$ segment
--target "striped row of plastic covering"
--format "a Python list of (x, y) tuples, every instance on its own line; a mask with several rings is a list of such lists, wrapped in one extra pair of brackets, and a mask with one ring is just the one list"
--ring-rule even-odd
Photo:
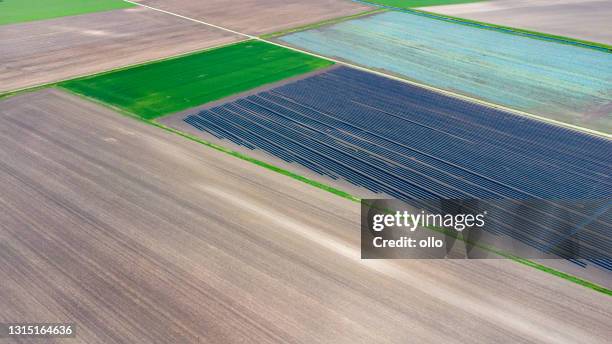
[[(252, 149), (261, 149), (286, 161), (300, 164), (330, 178), (342, 178), (372, 191), (384, 193), (400, 200), (462, 199), (531, 200), (547, 204), (541, 209), (531, 210), (525, 230), (519, 230), (498, 226), (499, 233), (512, 236), (538, 249), (546, 250), (572, 240), (580, 241), (582, 256), (598, 265), (611, 270), (612, 237), (610, 203), (612, 183), (609, 173), (612, 166), (612, 143), (607, 140), (435, 93), (424, 89), (349, 68), (341, 67), (330, 71), (224, 104), (184, 118), (186, 123), (215, 136)], [(570, 206), (572, 200), (606, 200), (603, 205), (593, 211)], [(581, 225), (576, 230), (558, 231), (553, 224), (569, 217)], [(508, 215), (501, 211), (498, 221), (503, 222)]]
[(606, 133), (612, 133), (612, 96), (609, 76), (612, 75), (612, 53), (593, 50), (493, 31), (429, 18), (420, 14), (390, 11), (317, 28), (293, 33), (279, 38), (284, 43), (325, 56), (329, 56), (373, 69), (381, 70), (442, 89), (557, 120)]

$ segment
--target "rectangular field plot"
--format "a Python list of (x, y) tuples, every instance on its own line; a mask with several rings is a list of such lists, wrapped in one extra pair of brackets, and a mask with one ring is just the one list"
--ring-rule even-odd
[(374, 8), (369, 6), (348, 0), (210, 0), (203, 1), (183, 0), (138, 0), (143, 4), (235, 30), (240, 32), (257, 35), (279, 31), (334, 18), (356, 14)]
[(0, 2), (0, 25), (38, 20), (61, 17), (76, 15), (87, 13), (112, 10), (133, 7), (134, 5), (121, 0), (29, 0), (4, 0)]
[[(12, 97), (0, 102), (0, 182), (2, 186), (0, 205), (0, 320), (10, 321), (77, 322), (77, 343), (194, 343), (200, 342), (247, 343), (270, 343), (270, 330), (285, 335), (277, 326), (290, 327), (304, 317), (302, 300), (295, 300), (295, 285), (269, 282), (282, 275), (293, 282), (300, 280), (300, 294), (312, 289), (312, 281), (326, 276), (297, 262), (290, 263), (281, 275), (274, 267), (265, 273), (243, 262), (257, 260), (262, 266), (279, 267), (278, 260), (289, 261), (297, 251), (306, 256), (315, 252), (323, 267), (338, 263), (338, 255), (286, 236), (286, 228), (275, 222), (276, 216), (287, 216), (298, 222), (307, 216), (309, 225), (328, 233), (345, 233), (358, 226), (359, 209), (355, 204), (217, 151), (118, 114), (110, 109), (58, 90), (47, 90)], [(325, 324), (340, 327), (352, 314), (345, 310), (341, 320), (334, 311), (323, 317), (317, 305), (325, 304), (327, 294), (322, 293), (313, 304), (312, 318), (323, 318), (316, 331), (291, 334), (284, 342), (322, 343), (332, 332), (321, 335), (320, 328)], [(382, 318), (389, 309), (372, 302), (356, 313), (375, 312), (374, 317)], [(227, 289), (228, 284), (237, 284), (247, 281), (245, 288), (262, 292), (252, 296)], [(282, 246), (265, 251), (259, 242), (268, 238), (285, 241)], [(369, 341), (387, 334), (365, 320), (359, 326), (373, 331)], [(397, 320), (397, 335), (405, 330), (401, 325), (415, 315), (409, 314)], [(249, 213), (250, 206), (274, 215), (262, 220), (258, 213)], [(339, 283), (327, 286), (340, 296), (346, 285)], [(237, 210), (250, 215), (234, 221), (227, 221)], [(378, 277), (372, 272), (370, 277), (354, 276), (355, 284)], [(28, 339), (19, 342), (53, 343), (57, 341)], [(219, 195), (216, 191), (241, 199), (238, 203)], [(360, 332), (349, 340), (357, 343), (364, 334)], [(283, 300), (282, 304), (270, 306), (271, 298)], [(124, 323), (125, 316), (135, 320), (128, 325)], [(338, 265), (337, 272), (346, 271), (345, 265)], [(193, 264), (203, 267), (193, 274)], [(274, 314), (284, 314), (281, 324)], [(260, 307), (252, 309), (255, 297)], [(232, 302), (231, 312), (225, 302)], [(247, 316), (236, 317), (236, 311)], [(3, 338), (2, 343), (15, 343)]]
[[(553, 200), (590, 199), (607, 199), (612, 193), (612, 155), (612, 141), (584, 134), (438, 94), (424, 89), (348, 68), (342, 67), (190, 115), (183, 120), (198, 129), (241, 146), (262, 150), (286, 161), (296, 163), (334, 179), (340, 178), (375, 192), (381, 192), (401, 200), (424, 199), (542, 199), (551, 201), (551, 210), (545, 210), (545, 214), (553, 214), (561, 208)], [(611, 226), (593, 221), (580, 233), (585, 241), (593, 242), (593, 236), (602, 239), (592, 245), (581, 247), (599, 257), (612, 253)], [(608, 261), (594, 262), (612, 269)], [(528, 242), (537, 249), (543, 242)], [(605, 216), (610, 219), (609, 209)]]
[(70, 90), (121, 108), (147, 119), (151, 119), (199, 105), (260, 86), (321, 68), (331, 66), (331, 62), (259, 41), (249, 41), (217, 49), (202, 52), (179, 58), (141, 66), (102, 75), (65, 82), (60, 85)]
[(421, 9), (431, 12), (500, 25), (538, 31), (545, 33), (569, 37), (608, 44), (612, 44), (612, 32), (610, 23), (612, 16), (612, 1), (600, 0), (567, 0), (561, 1), (539, 0), (497, 0), (475, 3), (456, 5), (426, 7)]
[(406, 13), (388, 12), (289, 35), (280, 38), (283, 42), (324, 55), (334, 57), (390, 73), (436, 87), (560, 121), (608, 133), (612, 132), (612, 85), (609, 77), (612, 73), (612, 54), (600, 51), (566, 45), (466, 26)]
[(0, 92), (10, 91), (31, 86), (58, 81), (152, 60), (194, 51), (238, 41), (240, 36), (148, 9), (139, 7), (40, 21), (0, 26)]

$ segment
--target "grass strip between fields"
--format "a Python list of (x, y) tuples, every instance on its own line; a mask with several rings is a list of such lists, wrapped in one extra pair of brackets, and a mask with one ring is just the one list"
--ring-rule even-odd
[(239, 43), (188, 55), (179, 58), (157, 62), (118, 71), (62, 82), (61, 86), (121, 108), (147, 119), (152, 119), (177, 112), (268, 84), (331, 66), (333, 62), (257, 40), (250, 40)]
[(382, 8), (379, 8), (371, 10), (352, 15), (325, 20), (319, 22), (306, 25), (289, 29), (284, 30), (272, 33), (264, 34), (258, 37), (263, 39), (267, 39), (285, 35), (292, 33), (303, 31), (316, 28), (323, 26), (330, 25), (350, 20), (359, 18), (370, 15), (388, 11), (388, 9)]
[[(522, 258), (498, 249), (492, 246), (483, 244), (478, 242), (466, 241), (463, 237), (459, 236), (457, 232), (449, 229), (437, 227), (428, 226), (424, 228), (449, 236), (483, 250), (497, 255), (504, 258), (509, 259), (517, 263), (528, 266), (553, 275), (601, 293), (612, 296), (612, 290), (597, 284), (578, 277), (546, 266), (528, 259)], [(388, 214), (393, 214), (397, 211), (395, 209), (383, 208), (377, 207), (366, 202), (365, 205), (372, 209), (376, 209)]]
[(136, 6), (121, 0), (0, 0), (0, 25), (19, 23), (84, 14), (119, 9), (123, 9)]
[[(213, 143), (185, 132), (170, 127), (158, 122), (154, 119), (146, 119), (138, 115), (86, 95), (75, 92), (58, 85), (56, 86), (68, 91), (82, 98), (104, 106), (124, 115), (195, 142), (272, 171), (331, 193), (335, 195), (356, 203), (361, 203), (362, 199), (347, 192), (279, 167), (244, 154)], [(520, 264), (525, 265), (555, 276), (584, 287), (607, 295), (612, 296), (612, 290), (581, 278), (546, 266), (542, 264), (523, 258), (519, 257), (476, 243), (479, 247)], [(430, 228), (430, 229), (447, 233), (449, 232), (444, 229)]]
[(601, 293), (612, 296), (612, 290), (609, 289), (602, 286), (578, 277), (546, 266), (528, 259), (519, 257), (514, 255), (497, 249), (491, 246), (482, 244), (475, 242), (466, 241), (462, 238), (458, 236), (456, 232), (453, 232), (443, 228), (434, 228), (428, 227), (428, 229), (443, 233), (454, 237), (454, 238), (475, 246), (481, 249), (495, 254), (501, 257), (511, 260), (520, 264), (525, 265), (561, 278)]
[(576, 46), (591, 49), (612, 53), (612, 46), (602, 43), (594, 42), (568, 37), (556, 35), (535, 31), (494, 24), (441, 14), (420, 10), (386, 5), (375, 2), (377, 1), (361, 0), (352, 0), (352, 1), (396, 11), (404, 12), (427, 17), (434, 19), (446, 21), (469, 26), (511, 34), (547, 41)]

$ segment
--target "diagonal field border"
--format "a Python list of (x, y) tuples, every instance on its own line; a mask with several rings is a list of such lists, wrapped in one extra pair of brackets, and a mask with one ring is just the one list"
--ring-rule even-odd
[(153, 10), (171, 15), (187, 20), (215, 28), (251, 39), (260, 41), (306, 54), (360, 70), (375, 74), (430, 90), (434, 92), (473, 103), (480, 104), (492, 108), (498, 109), (518, 115), (529, 117), (534, 119), (596, 136), (612, 139), (612, 134), (608, 134), (555, 120), (518, 110), (459, 94), (416, 82), (378, 71), (362, 66), (354, 64), (341, 60), (328, 57), (294, 47), (289, 45), (285, 45), (275, 41), (264, 38), (261, 36), (256, 36), (237, 31), (201, 20), (196, 19), (129, 0), (122, 0), (126, 2)]
[[(528, 117), (544, 122), (592, 135), (608, 139), (612, 139), (612, 134), (609, 134), (547, 118), (526, 112), (481, 100), (416, 82), (372, 69), (367, 67), (350, 63), (346, 61), (336, 59), (314, 53), (267, 39), (272, 34), (275, 38), (279, 33), (273, 33), (260, 36), (256, 36), (240, 32), (217, 25), (153, 7), (140, 3), (128, 0), (122, 0), (131, 4), (178, 17), (187, 20), (219, 29), (228, 32), (245, 37), (244, 40), (239, 41), (208, 48), (200, 51), (204, 51), (229, 45), (251, 39), (257, 40), (306, 54), (330, 61), (356, 69), (379, 75), (391, 79), (417, 86), (434, 92), (469, 102), (478, 104), (512, 113), (516, 115)], [(146, 61), (109, 70), (98, 73), (79, 75), (49, 83), (12, 90), (0, 94), (1, 99), (23, 92), (28, 92), (37, 90), (46, 87), (51, 87), (56, 85), (61, 82), (89, 76), (97, 75), (161, 61), (196, 53), (199, 51), (194, 51), (176, 55), (161, 59)], [(349, 16), (312, 24), (305, 27), (294, 28), (295, 31), (327, 25), (339, 21), (349, 20), (353, 16)], [(355, 17), (376, 14), (376, 10), (354, 15)], [(357, 0), (352, 1), (360, 2), (380, 7), (382, 6), (365, 1)], [(401, 9), (389, 7), (389, 9), (403, 11)], [(423, 14), (428, 12), (414, 12)]]

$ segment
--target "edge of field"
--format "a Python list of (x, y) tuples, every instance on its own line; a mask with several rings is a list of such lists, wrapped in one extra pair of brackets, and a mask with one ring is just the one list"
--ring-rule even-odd
[(429, 90), (433, 92), (464, 101), (499, 110), (512, 113), (513, 115), (530, 118), (530, 119), (571, 130), (579, 133), (608, 139), (612, 139), (612, 134), (570, 123), (539, 115), (515, 108), (494, 103), (488, 101), (469, 94), (460, 93), (450, 89), (436, 87), (397, 73), (382, 69), (360, 64), (341, 57), (329, 57), (324, 55), (320, 55), (311, 51), (277, 39), (273, 39), (269, 42), (278, 42), (285, 47), (298, 50), (324, 58), (328, 59), (334, 62), (371, 73), (379, 75), (383, 77), (398, 81)]
[(393, 3), (402, 2), (400, 9), (401, 8), (411, 8), (431, 6), (442, 6), (464, 4), (478, 2), (489, 1), (487, 0), (370, 0), (373, 2), (382, 5), (395, 6), (388, 3)]
[[(226, 98), (245, 91), (267, 85), (333, 66), (333, 61), (290, 50), (261, 40), (254, 39), (199, 52), (195, 54), (135, 67), (121, 71), (64, 81), (57, 85), (122, 108), (145, 119), (156, 119), (197, 106)], [(127, 86), (136, 90), (134, 95), (117, 95), (113, 88)], [(135, 72), (145, 83), (141, 88), (134, 83)], [(184, 64), (192, 71), (198, 71), (199, 76), (189, 72), (184, 76)], [(168, 85), (178, 86), (178, 93), (173, 93), (174, 88)], [(158, 74), (160, 70), (166, 71), (166, 76)], [(215, 88), (220, 83), (224, 86)]]
[[(0, 93), (0, 100), (7, 97), (24, 92), (34, 91), (44, 87), (53, 86), (59, 83), (84, 78), (101, 75), (130, 68), (181, 57), (196, 53), (223, 47), (254, 39), (277, 45), (304, 53), (334, 62), (346, 64), (350, 67), (356, 68), (377, 74), (381, 74), (381, 72), (364, 66), (356, 65), (345, 60), (332, 58), (314, 53), (282, 43), (275, 39), (266, 39), (260, 36), (252, 36), (241, 34), (249, 37), (235, 42), (222, 44), (204, 49), (179, 54), (165, 58), (146, 61), (88, 75), (82, 75), (64, 79), (40, 85), (26, 87), (19, 89), (7, 91)], [(506, 107), (469, 96), (442, 89), (436, 88), (405, 77), (383, 72), (383, 76), (428, 89), (445, 95), (475, 103), (502, 110), (511, 112), (516, 115), (525, 116), (556, 125), (592, 135), (608, 138), (612, 137), (612, 135), (604, 133), (598, 131), (543, 117), (516, 109)], [(294, 32), (302, 31), (314, 27), (319, 27), (343, 21), (341, 18), (337, 18), (308, 25), (306, 27), (294, 28)], [(368, 11), (349, 16), (344, 20), (354, 19), (359, 17), (383, 13), (389, 9), (382, 8), (377, 4), (370, 4), (380, 9), (380, 12), (374, 13)], [(354, 1), (369, 4), (367, 1), (359, 0), (351, 0)], [(178, 16), (188, 20), (196, 21), (188, 17)], [(272, 33), (273, 38), (277, 37), (276, 33)], [(170, 13), (172, 16), (177, 14)], [(414, 13), (422, 13), (417, 11)], [(202, 23), (206, 25), (210, 24)]]
[(377, 8), (371, 10), (351, 15), (329, 19), (293, 28), (283, 30), (271, 33), (264, 34), (259, 36), (259, 38), (264, 39), (268, 39), (293, 33), (317, 28), (322, 26), (334, 24), (371, 15), (388, 11), (388, 9), (382, 8)]
[(0, 26), (40, 21), (61, 18), (80, 15), (118, 10), (126, 9), (136, 7), (136, 5), (120, 0), (105, 5), (98, 5), (99, 9), (81, 10), (82, 11), (77, 10), (69, 12), (62, 14), (58, 14), (46, 16), (44, 15), (33, 16), (24, 17), (22, 14), (21, 18), (14, 19), (10, 19), (7, 21), (2, 21), (0, 17)]
[(607, 44), (578, 39), (569, 37), (551, 34), (530, 30), (482, 22), (464, 18), (440, 14), (423, 10), (419, 10), (410, 8), (404, 8), (380, 4), (366, 0), (352, 0), (352, 1), (364, 4), (378, 7), (400, 12), (404, 12), (427, 17), (434, 19), (475, 27), (483, 29), (490, 30), (536, 39), (555, 42), (563, 44), (570, 45), (612, 53), (612, 46)]
[[(205, 140), (196, 136), (173, 128), (160, 123), (155, 119), (148, 120), (141, 117), (136, 114), (89, 97), (58, 85), (54, 85), (65, 91), (92, 102), (111, 109), (121, 114), (169, 132), (231, 156), (254, 164), (261, 167), (296, 180), (356, 203), (361, 203), (362, 199), (347, 192), (334, 187), (300, 175), (290, 171), (247, 155), (213, 143)], [(525, 258), (521, 258), (498, 250), (490, 249), (490, 251), (514, 262), (531, 267), (600, 293), (607, 295), (612, 296), (612, 290), (587, 280), (558, 270), (530, 260)]]
[(227, 47), (251, 40), (251, 39), (246, 38), (235, 42), (225, 43), (219, 45), (178, 54), (158, 59), (156, 59), (140, 62), (106, 70), (91, 74), (77, 76), (39, 85), (32, 86), (0, 93), (0, 100), (24, 93), (37, 91), (38, 90), (49, 87), (54, 87), (64, 82), (73, 81), (93, 77), (95, 77), (120, 71), (152, 64), (169, 60), (176, 59), (193, 55), (214, 49)]

